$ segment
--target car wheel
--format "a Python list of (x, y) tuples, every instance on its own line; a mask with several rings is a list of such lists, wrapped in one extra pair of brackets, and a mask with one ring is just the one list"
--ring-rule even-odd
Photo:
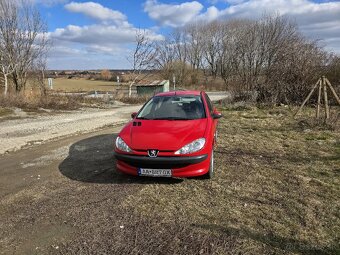
[(213, 177), (214, 173), (214, 152), (212, 148), (212, 150), (210, 159), (210, 163), (209, 170), (204, 176), (205, 179), (211, 179)]

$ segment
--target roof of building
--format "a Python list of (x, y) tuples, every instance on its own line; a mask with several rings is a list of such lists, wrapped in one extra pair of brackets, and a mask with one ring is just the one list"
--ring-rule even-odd
[(168, 80), (160, 80), (148, 81), (142, 80), (135, 84), (137, 86), (158, 86), (166, 84), (166, 83), (170, 81)]

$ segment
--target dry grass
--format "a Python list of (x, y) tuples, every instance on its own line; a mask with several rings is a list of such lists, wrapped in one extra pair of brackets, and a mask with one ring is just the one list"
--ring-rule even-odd
[(103, 81), (89, 80), (81, 78), (65, 79), (67, 78), (55, 78), (57, 79), (53, 79), (53, 89), (56, 90), (68, 92), (90, 91), (112, 91), (116, 88), (114, 87), (118, 84), (116, 82), (108, 81)]
[(13, 114), (13, 110), (8, 108), (4, 108), (0, 107), (0, 117), (5, 117), (9, 115)]
[(98, 107), (100, 108), (109, 106), (110, 100), (105, 99), (101, 98), (87, 98), (89, 97), (62, 94), (58, 95), (49, 94), (42, 96), (38, 93), (22, 93), (20, 94), (10, 94), (6, 96), (0, 96), (0, 107), (8, 108), (13, 107), (21, 108), (26, 111), (36, 111), (41, 108), (55, 110), (75, 110), (81, 107)]
[[(58, 94), (49, 94), (42, 96), (37, 92), (26, 92), (28, 93), (13, 94), (9, 94), (6, 96), (0, 95), (0, 116), (10, 115), (13, 111), (8, 108), (15, 107), (20, 108), (26, 111), (37, 111), (42, 108), (46, 109), (57, 110), (75, 110), (81, 107), (87, 107), (104, 108), (111, 107), (115, 103), (112, 98), (102, 97), (104, 98), (87, 97), (83, 95), (70, 95), (62, 93)], [(142, 104), (146, 102), (151, 96), (141, 96), (139, 97), (125, 97), (115, 98), (119, 101), (128, 104)]]
[(26, 110), (36, 110), (40, 108), (60, 110), (73, 110), (79, 108), (81, 99), (79, 97), (71, 96), (56, 96), (52, 95), (40, 96), (40, 94), (30, 93), (10, 94), (6, 96), (0, 96), (0, 106), (5, 107), (17, 107)]
[(209, 252), (219, 254), (339, 254), (340, 228), (340, 191), (339, 187), (340, 161), (340, 137), (339, 128), (335, 131), (298, 124), (302, 121), (290, 118), (292, 113), (286, 108), (282, 107), (269, 110), (252, 108), (235, 111), (227, 108), (223, 109), (224, 116), (219, 125), (219, 135), (218, 146), (215, 152), (215, 163), (216, 177), (209, 182), (198, 179), (190, 179), (175, 185), (150, 184), (127, 199), (124, 204), (126, 208), (133, 208), (134, 213), (145, 218), (156, 217), (160, 226), (176, 224), (185, 225), (191, 232), (214, 236), (215, 241), (209, 240), (213, 245), (218, 240), (231, 240), (233, 245), (215, 247)]
[(121, 97), (117, 98), (119, 101), (127, 104), (143, 104), (153, 96), (154, 95), (144, 95), (146, 96), (130, 97)]

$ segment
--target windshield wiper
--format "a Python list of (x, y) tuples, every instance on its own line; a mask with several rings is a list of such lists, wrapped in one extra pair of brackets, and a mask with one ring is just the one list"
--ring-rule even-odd
[(137, 117), (136, 119), (150, 120), (151, 120), (151, 119), (144, 117)]

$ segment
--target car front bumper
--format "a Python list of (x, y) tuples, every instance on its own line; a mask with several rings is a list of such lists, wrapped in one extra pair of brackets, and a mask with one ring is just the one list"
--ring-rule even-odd
[(172, 177), (190, 177), (203, 175), (209, 171), (210, 161), (210, 155), (206, 154), (195, 156), (182, 156), (156, 157), (154, 158), (146, 156), (138, 156), (134, 155), (122, 154), (115, 152), (114, 155), (117, 160), (117, 169), (127, 174), (134, 175), (138, 175), (138, 168), (166, 169), (172, 169)]

